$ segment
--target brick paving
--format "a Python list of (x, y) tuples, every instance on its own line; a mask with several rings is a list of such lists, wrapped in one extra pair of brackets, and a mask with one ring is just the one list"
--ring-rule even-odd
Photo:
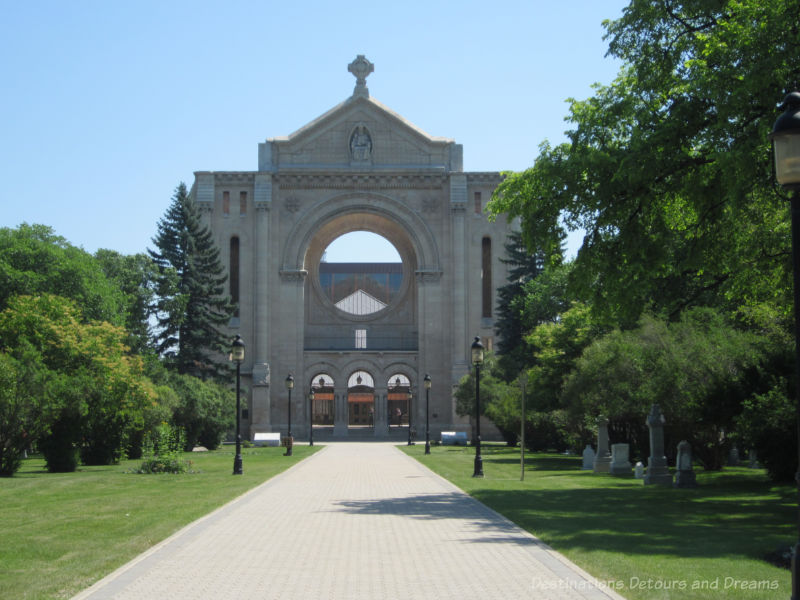
[(525, 531), (473, 499), (390, 444), (374, 443), (332, 443), (316, 454), (209, 515), (193, 523), (81, 593), (73, 600), (128, 599), (136, 600), (207, 599), (356, 600), (475, 599), (621, 599), (616, 592), (596, 585), (590, 576)]

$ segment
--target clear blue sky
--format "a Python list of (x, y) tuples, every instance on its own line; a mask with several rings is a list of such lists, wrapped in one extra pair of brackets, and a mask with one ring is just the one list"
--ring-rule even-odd
[(15, 227), (23, 222), (48, 224), (69, 241), (91, 252), (106, 247), (128, 254), (145, 251), (179, 181), (190, 185), (197, 170), (256, 170), (258, 142), (291, 133), (350, 96), (355, 82), (346, 65), (362, 53), (376, 65), (367, 82), (371, 95), (430, 134), (452, 138), (464, 145), (464, 166), (467, 171), (523, 170), (532, 164), (541, 141), (563, 142), (568, 98), (587, 98), (594, 82), (610, 83), (620, 65), (605, 57), (602, 20), (618, 18), (628, 1), (612, 0), (457, 2), (418, 1), (384, 2), (163, 1), (6, 0), (0, 22), (0, 141), (0, 227)]

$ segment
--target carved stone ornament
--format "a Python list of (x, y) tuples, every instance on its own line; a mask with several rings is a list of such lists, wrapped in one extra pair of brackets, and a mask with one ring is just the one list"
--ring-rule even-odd
[(352, 160), (358, 162), (365, 162), (370, 160), (372, 149), (372, 139), (365, 125), (358, 125), (351, 135), (349, 144)]
[(294, 197), (289, 197), (284, 202), (284, 206), (285, 210), (291, 213), (295, 213), (299, 211), (300, 205), (300, 201)]
[(353, 94), (355, 96), (361, 96), (368, 97), (369, 95), (368, 89), (366, 85), (366, 78), (370, 73), (374, 72), (374, 65), (362, 55), (357, 55), (356, 59), (348, 65), (348, 71), (356, 77), (356, 85)]

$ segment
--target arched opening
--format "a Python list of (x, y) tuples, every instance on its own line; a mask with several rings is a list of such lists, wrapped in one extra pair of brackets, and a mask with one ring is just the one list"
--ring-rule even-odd
[(311, 386), (314, 391), (314, 397), (311, 408), (312, 422), (312, 427), (332, 427), (334, 424), (335, 410), (334, 379), (325, 373), (319, 373), (313, 377)]
[(347, 233), (336, 238), (326, 247), (319, 264), (319, 283), (324, 296), (338, 309), (350, 315), (363, 316), (374, 314), (384, 309), (397, 299), (401, 292), (403, 281), (403, 262), (397, 250), (385, 237), (372, 232), (359, 230)]
[(375, 401), (374, 380), (368, 372), (364, 371), (357, 371), (352, 374), (348, 380), (348, 428), (374, 428), (375, 420)]
[(388, 384), (387, 405), (389, 427), (407, 427), (409, 424), (409, 418), (411, 407), (411, 383), (406, 375), (398, 373), (389, 378)]

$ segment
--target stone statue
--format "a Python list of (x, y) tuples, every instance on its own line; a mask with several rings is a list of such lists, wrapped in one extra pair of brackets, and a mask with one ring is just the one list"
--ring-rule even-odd
[(355, 161), (368, 161), (371, 155), (372, 141), (370, 136), (365, 126), (359, 125), (355, 130), (351, 136), (350, 141), (350, 148), (352, 159)]

